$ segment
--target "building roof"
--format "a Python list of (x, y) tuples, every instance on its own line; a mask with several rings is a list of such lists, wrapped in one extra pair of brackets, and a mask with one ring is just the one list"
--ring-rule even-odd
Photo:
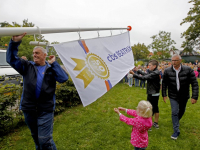
[(187, 52), (183, 50), (181, 51), (180, 52), (180, 56), (191, 56), (200, 55), (197, 51), (193, 50), (191, 52)]

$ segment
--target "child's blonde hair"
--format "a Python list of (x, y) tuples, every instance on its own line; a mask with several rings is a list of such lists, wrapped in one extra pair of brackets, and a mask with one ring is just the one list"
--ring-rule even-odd
[(137, 114), (142, 117), (147, 118), (152, 117), (152, 106), (150, 102), (143, 100), (139, 102), (137, 108)]

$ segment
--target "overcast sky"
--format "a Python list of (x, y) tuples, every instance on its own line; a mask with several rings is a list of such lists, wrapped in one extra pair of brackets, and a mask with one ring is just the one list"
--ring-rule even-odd
[[(186, 17), (188, 12), (192, 5), (187, 2), (190, 0), (33, 0), (0, 0), (0, 22), (6, 21), (10, 23), (15, 22), (22, 24), (23, 19), (27, 19), (39, 27), (64, 27), (68, 28), (89, 27), (123, 27), (132, 26), (132, 30), (130, 33), (131, 46), (138, 43), (143, 43), (148, 46), (152, 41), (150, 37), (157, 34), (161, 31), (171, 32), (171, 37), (177, 44), (174, 46), (181, 51), (181, 45), (183, 40), (180, 36), (189, 26), (189, 24), (180, 25), (181, 21)], [(61, 33), (59, 34), (44, 34), (46, 40), (51, 42), (55, 41), (62, 42), (77, 40), (79, 37), (77, 33)], [(81, 32), (81, 39), (94, 38), (98, 36), (97, 32)], [(106, 36), (110, 36), (110, 31), (100, 31), (99, 33), (101, 37)], [(112, 34), (119, 34), (123, 31), (113, 31)]]

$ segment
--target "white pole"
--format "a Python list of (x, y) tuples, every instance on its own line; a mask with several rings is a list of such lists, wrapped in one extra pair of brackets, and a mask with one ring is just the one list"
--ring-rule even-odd
[(0, 30), (0, 37), (5, 36), (10, 36), (23, 34), (25, 32), (28, 34), (26, 35), (43, 34), (57, 33), (68, 32), (77, 32), (88, 31), (92, 31), (109, 30), (124, 30), (126, 29), (130, 31), (132, 29), (131, 26), (129, 26), (125, 28), (50, 28), (40, 27), (42, 28), (36, 27), (1, 27)]
[(32, 45), (45, 46), (49, 45), (49, 43), (48, 42), (44, 42), (34, 41), (30, 41), (29, 44)]

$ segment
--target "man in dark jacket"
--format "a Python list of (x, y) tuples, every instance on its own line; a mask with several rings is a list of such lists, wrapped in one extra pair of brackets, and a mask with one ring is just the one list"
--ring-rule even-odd
[[(147, 80), (147, 100), (152, 104), (153, 108), (153, 113), (155, 116), (154, 122), (153, 125), (156, 129), (159, 129), (158, 121), (159, 117), (159, 112), (158, 103), (160, 92), (160, 73), (158, 69), (157, 70), (158, 65), (158, 61), (154, 60), (150, 60), (148, 64), (149, 68), (148, 74), (141, 71), (138, 71), (138, 74), (135, 74), (131, 69), (130, 73), (133, 74), (133, 77), (139, 79), (143, 80)], [(141, 74), (142, 76), (138, 75)]]
[(199, 88), (197, 80), (194, 72), (191, 68), (187, 66), (181, 65), (181, 59), (180, 55), (176, 54), (172, 56), (172, 66), (166, 69), (164, 72), (162, 84), (162, 94), (164, 102), (166, 103), (167, 96), (166, 92), (168, 88), (168, 96), (170, 100), (172, 113), (172, 118), (174, 133), (171, 137), (173, 139), (177, 139), (180, 133), (179, 126), (179, 121), (182, 117), (185, 111), (187, 102), (190, 97), (190, 83), (192, 87), (192, 92), (191, 103), (194, 104), (196, 103), (198, 98)]
[(48, 62), (46, 61), (47, 51), (42, 47), (36, 46), (33, 51), (33, 61), (29, 61), (24, 59), (19, 58), (17, 55), (18, 51), (18, 46), (20, 45), (22, 38), (27, 34), (25, 33), (18, 36), (13, 36), (9, 44), (6, 58), (8, 63), (23, 76), (23, 91), (20, 104), (20, 109), (24, 112), (25, 121), (31, 132), (37, 150), (43, 150), (43, 149), (47, 150), (51, 149), (52, 150), (56, 150), (56, 147), (52, 137), (53, 129), (53, 123), (55, 104), (55, 97), (56, 81), (60, 82), (64, 82), (68, 80), (68, 76), (60, 66), (55, 60), (55, 56), (51, 55)]

